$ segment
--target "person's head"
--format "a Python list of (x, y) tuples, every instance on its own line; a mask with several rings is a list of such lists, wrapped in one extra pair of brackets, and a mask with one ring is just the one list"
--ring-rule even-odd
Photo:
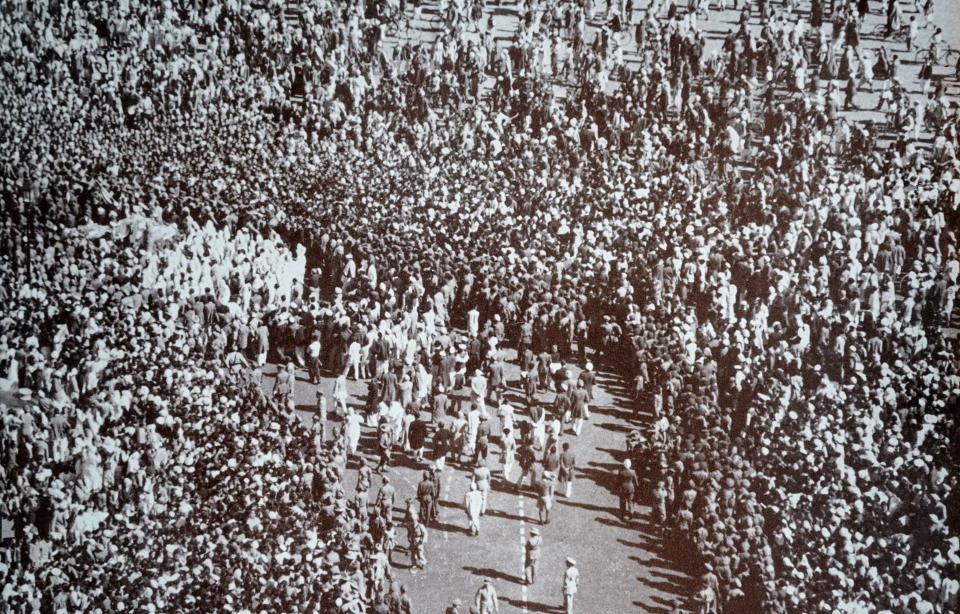
[(630, 459), (625, 459), (623, 462), (623, 467), (627, 469), (630, 469), (632, 465), (632, 463)]

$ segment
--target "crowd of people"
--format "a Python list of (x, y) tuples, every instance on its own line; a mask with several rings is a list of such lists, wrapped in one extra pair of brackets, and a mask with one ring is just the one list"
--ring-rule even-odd
[[(476, 0), (424, 2), (107, 4), (65, 0), (48, 4), (11, 1), (0, 20), (4, 40), (2, 176), (5, 207), (2, 339), (4, 398), (4, 516), (14, 523), (14, 560), (4, 564), (4, 601), (21, 610), (182, 610), (213, 601), (225, 612), (314, 604), (318, 611), (404, 610), (405, 594), (390, 576), (391, 512), (339, 486), (364, 424), (381, 434), (384, 465), (394, 444), (426, 444), (413, 416), (466, 387), (466, 406), (441, 406), (437, 421), (469, 426), (457, 454), (477, 458), (480, 416), (501, 405), (503, 348), (515, 349), (525, 375), (588, 360), (631, 381), (639, 412), (654, 414), (661, 443), (642, 491), (705, 569), (702, 601), (720, 611), (947, 611), (957, 603), (958, 564), (956, 463), (957, 346), (945, 334), (958, 289), (956, 109), (932, 66), (917, 96), (906, 87), (889, 45), (867, 50), (866, 34), (901, 2), (871, 3), (746, 2), (737, 27), (715, 46), (708, 38), (709, 3), (526, 1), (509, 5), (514, 33), (498, 39), (492, 8)], [(293, 418), (290, 375), (263, 398), (256, 373), (269, 360), (339, 377), (330, 405), (344, 415), (340, 434), (312, 433)], [(870, 125), (847, 114), (871, 95), (886, 112), (886, 122)], [(546, 446), (545, 414), (535, 401), (525, 411), (537, 446)], [(345, 379), (368, 380), (366, 408), (352, 408)], [(556, 396), (574, 398), (575, 378)], [(437, 38), (416, 29), (427, 18)]]

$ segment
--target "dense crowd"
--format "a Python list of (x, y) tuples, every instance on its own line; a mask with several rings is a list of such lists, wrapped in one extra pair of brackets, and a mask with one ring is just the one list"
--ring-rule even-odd
[[(956, 114), (941, 79), (928, 79), (919, 97), (902, 85), (896, 58), (866, 49), (861, 37), (883, 18), (860, 3), (746, 2), (737, 28), (710, 52), (703, 23), (709, 3), (527, 2), (511, 6), (518, 24), (511, 40), (496, 39), (489, 7), (465, 0), (434, 4), (249, 2), (128, 5), (11, 2), (3, 17), (3, 152), (4, 234), (4, 384), (23, 391), (4, 415), (4, 516), (15, 520), (16, 563), (6, 567), (4, 592), (18, 608), (180, 610), (214, 598), (224, 611), (315, 603), (319, 612), (404, 602), (379, 554), (389, 539), (384, 510), (338, 488), (361, 425), (399, 424), (445, 392), (485, 380), (455, 423), (471, 425), (464, 453), (476, 452), (479, 413), (497, 389), (503, 347), (516, 348), (523, 366), (581, 361), (621, 373), (635, 386), (638, 409), (656, 415), (664, 445), (647, 492), (706, 568), (704, 602), (734, 611), (947, 611), (957, 600), (956, 436), (957, 348), (942, 334), (958, 290)], [(342, 436), (318, 439), (292, 418), (288, 388), (261, 399), (255, 372), (268, 359), (372, 379), (365, 417), (353, 415), (342, 383), (332, 402), (345, 414)], [(876, 87), (887, 122), (871, 127), (844, 114)], [(435, 20), (436, 40), (409, 29), (412, 16)]]

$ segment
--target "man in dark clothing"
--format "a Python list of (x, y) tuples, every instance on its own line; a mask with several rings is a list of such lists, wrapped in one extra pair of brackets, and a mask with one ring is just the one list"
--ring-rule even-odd
[(552, 500), (556, 483), (556, 478), (558, 474), (560, 465), (560, 460), (556, 445), (551, 445), (545, 454), (543, 459), (544, 475), (544, 480), (548, 482), (549, 495)]
[(588, 402), (594, 401), (593, 388), (596, 382), (596, 374), (593, 368), (593, 364), (589, 361), (586, 365), (585, 370), (581, 372), (578, 380), (583, 383), (584, 390), (587, 392), (587, 398)]
[(436, 499), (436, 487), (432, 477), (430, 471), (424, 471), (422, 480), (419, 483), (417, 489), (417, 499), (420, 506), (420, 522), (426, 524), (432, 521), (435, 514), (434, 508)]
[(441, 469), (445, 466), (447, 456), (453, 445), (453, 432), (447, 428), (445, 422), (440, 422), (438, 429), (434, 437), (434, 460), (437, 467)]
[(532, 438), (526, 438), (518, 453), (518, 463), (521, 469), (521, 472), (516, 483), (517, 490), (521, 490), (524, 478), (529, 474), (531, 477), (531, 488), (533, 485), (535, 476), (533, 471), (533, 467), (536, 457)]
[(397, 390), (398, 382), (396, 374), (388, 367), (381, 379), (381, 401), (388, 404), (397, 399)]
[(385, 509), (389, 513), (391, 513), (395, 503), (395, 488), (390, 482), (390, 478), (385, 475), (382, 479), (382, 484), (376, 502), (376, 507), (380, 509)]
[(426, 444), (428, 429), (427, 422), (419, 417), (419, 412), (417, 412), (418, 416), (410, 425), (408, 436), (409, 447), (414, 451), (414, 457), (417, 462), (422, 462), (423, 458), (424, 448)]
[(559, 457), (558, 481), (560, 482), (560, 486), (564, 489), (564, 496), (568, 498), (572, 495), (572, 481), (576, 465), (576, 461), (574, 453), (570, 448), (570, 442), (563, 442), (563, 451)]
[(539, 520), (541, 524), (548, 524), (550, 519), (550, 512), (552, 505), (552, 474), (544, 470), (542, 477), (536, 481), (535, 488), (537, 496), (537, 505)]
[(617, 479), (617, 486), (621, 516), (624, 520), (628, 520), (632, 518), (633, 510), (633, 502), (638, 484), (638, 479), (636, 473), (632, 470), (630, 458), (623, 461), (623, 466), (619, 471)]
[(391, 455), (393, 442), (390, 428), (384, 423), (380, 425), (378, 437), (378, 446), (380, 457), (377, 471), (381, 473), (389, 466), (391, 459)]
[(436, 522), (438, 521), (439, 505), (439, 498), (441, 491), (441, 468), (435, 466), (430, 469), (431, 480), (433, 481), (435, 493), (436, 493), (435, 502), (432, 509), (431, 521)]
[(481, 458), (486, 462), (489, 451), (489, 440), (491, 433), (491, 429), (488, 418), (482, 414), (480, 418), (480, 423), (477, 430), (477, 439), (474, 456), (474, 463)]
[(496, 406), (501, 398), (502, 393), (505, 388), (505, 384), (504, 365), (502, 361), (496, 360), (489, 366), (488, 385), (490, 401), (492, 405)]

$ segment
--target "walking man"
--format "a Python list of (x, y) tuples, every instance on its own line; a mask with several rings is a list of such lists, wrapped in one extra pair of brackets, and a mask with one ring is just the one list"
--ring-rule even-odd
[(631, 468), (631, 460), (627, 459), (623, 461), (623, 466), (620, 470), (618, 476), (618, 491), (621, 516), (624, 520), (628, 520), (632, 518), (633, 508), (633, 501), (636, 491), (638, 483), (637, 475)]
[(480, 517), (483, 507), (483, 495), (478, 489), (476, 482), (471, 482), (470, 489), (465, 496), (464, 501), (464, 506), (469, 522), (469, 531), (471, 535), (475, 536), (479, 534), (479, 529)]
[(576, 561), (572, 558), (566, 558), (566, 569), (564, 573), (562, 589), (564, 600), (564, 610), (565, 614), (572, 614), (574, 597), (579, 587), (579, 571), (576, 566)]
[(425, 550), (425, 546), (428, 539), (428, 535), (426, 526), (418, 520), (414, 520), (412, 536), (412, 567), (420, 569), (424, 569), (426, 564)]
[(574, 420), (574, 424), (573, 428), (575, 435), (579, 435), (583, 426), (583, 422), (588, 416), (588, 409), (589, 395), (584, 385), (584, 381), (582, 378), (578, 380), (576, 387), (572, 393), (572, 412)]
[(491, 487), (491, 472), (482, 458), (478, 462), (473, 474), (473, 479), (482, 495), (481, 516), (486, 513)]
[(552, 505), (552, 485), (553, 477), (550, 472), (544, 471), (541, 477), (536, 483), (537, 505), (539, 520), (541, 524), (548, 524), (550, 520), (550, 512)]
[(531, 486), (532, 488), (535, 475), (533, 468), (536, 458), (532, 440), (525, 439), (519, 451), (518, 461), (521, 471), (516, 483), (516, 487), (518, 491), (522, 490), (523, 481), (529, 474), (531, 478)]
[(475, 602), (475, 606), (479, 614), (499, 614), (498, 595), (491, 581), (488, 577), (476, 594)]
[(535, 581), (536, 567), (540, 557), (540, 549), (542, 541), (538, 528), (532, 528), (525, 545), (525, 555), (524, 576), (525, 584), (532, 585)]
[(424, 523), (430, 522), (434, 515), (434, 507), (437, 495), (436, 492), (435, 484), (429, 471), (424, 471), (422, 479), (417, 488), (417, 499), (420, 506), (420, 521)]
[(576, 463), (575, 455), (571, 449), (569, 442), (564, 442), (562, 446), (563, 450), (559, 458), (559, 473), (558, 478), (565, 497), (569, 499), (572, 495), (572, 484)]

